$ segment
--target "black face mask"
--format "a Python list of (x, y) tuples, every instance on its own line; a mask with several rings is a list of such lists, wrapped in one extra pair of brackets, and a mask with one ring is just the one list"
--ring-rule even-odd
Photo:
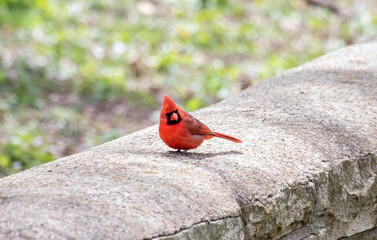
[[(176, 111), (174, 111), (170, 113), (166, 114), (168, 122), (166, 123), (169, 125), (173, 125), (179, 123), (181, 121), (181, 117), (177, 109)], [(176, 120), (171, 120), (171, 117), (173, 113), (176, 113), (178, 117), (178, 119)]]

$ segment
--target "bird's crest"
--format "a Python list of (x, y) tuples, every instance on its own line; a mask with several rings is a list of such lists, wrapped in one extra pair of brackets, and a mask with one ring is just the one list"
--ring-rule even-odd
[(170, 113), (178, 110), (178, 108), (176, 104), (174, 102), (169, 96), (165, 95), (164, 96), (164, 97), (162, 109), (165, 113)]

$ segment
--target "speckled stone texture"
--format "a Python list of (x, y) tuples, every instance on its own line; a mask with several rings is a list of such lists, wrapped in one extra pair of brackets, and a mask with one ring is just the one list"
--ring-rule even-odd
[(353, 236), (364, 231), (370, 236), (374, 237), (377, 217), (377, 41), (370, 41), (342, 49), (255, 85), (234, 97), (205, 109), (192, 113), (213, 130), (228, 134), (243, 140), (243, 145), (219, 139), (207, 140), (200, 148), (184, 153), (169, 152), (169, 148), (159, 139), (157, 125), (86, 151), (4, 178), (0, 179), (0, 239), (175, 239), (336, 239)]

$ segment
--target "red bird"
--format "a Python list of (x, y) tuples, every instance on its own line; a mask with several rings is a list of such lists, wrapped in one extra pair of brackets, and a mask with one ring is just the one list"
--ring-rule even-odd
[(210, 129), (190, 114), (186, 112), (181, 109), (166, 95), (164, 97), (163, 104), (160, 115), (159, 134), (161, 138), (169, 147), (180, 150), (185, 150), (197, 148), (201, 145), (203, 141), (216, 137), (223, 138), (238, 143), (242, 143), (242, 141), (236, 138), (223, 134), (211, 131)]

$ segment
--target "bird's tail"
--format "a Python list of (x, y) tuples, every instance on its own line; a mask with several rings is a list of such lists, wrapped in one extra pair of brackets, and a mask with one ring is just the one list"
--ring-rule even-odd
[(227, 140), (239, 143), (242, 143), (242, 141), (236, 138), (223, 134), (216, 132), (212, 132), (214, 133), (216, 137), (222, 138)]

